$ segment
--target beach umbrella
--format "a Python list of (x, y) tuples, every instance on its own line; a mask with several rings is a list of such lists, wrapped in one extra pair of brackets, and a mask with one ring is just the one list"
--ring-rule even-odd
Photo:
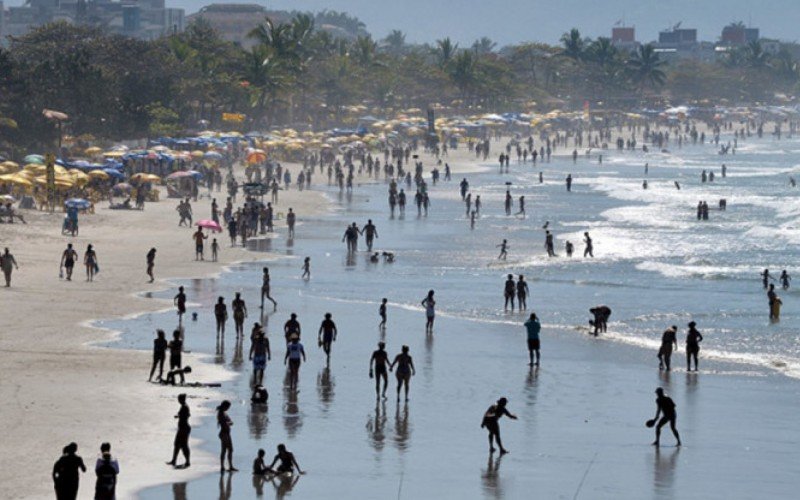
[(141, 173), (137, 173), (130, 177), (131, 181), (142, 182), (160, 182), (161, 178), (155, 174)]
[(2, 165), (6, 167), (14, 168), (18, 169), (19, 168), (19, 164), (13, 161), (7, 160), (5, 161), (3, 161), (1, 165)]
[(117, 151), (108, 151), (104, 153), (103, 154), (104, 157), (109, 158), (121, 158), (127, 154), (127, 152), (123, 151), (115, 150)]
[(267, 160), (267, 153), (262, 150), (253, 150), (247, 154), (247, 162), (251, 164), (261, 163)]
[(42, 155), (34, 154), (30, 154), (32, 155), (27, 155), (24, 159), (24, 163), (29, 164), (34, 164), (43, 165), (44, 163), (44, 158)]
[(221, 226), (217, 222), (210, 220), (205, 219), (197, 222), (196, 226), (203, 228), (209, 229), (215, 232), (221, 232), (222, 230)]
[(124, 174), (118, 170), (117, 170), (113, 168), (103, 168), (102, 171), (109, 175), (111, 177), (118, 179), (124, 179)]
[(93, 170), (87, 173), (88, 176), (93, 179), (106, 180), (110, 178), (110, 175), (103, 170)]
[(3, 194), (5, 195), (0, 195), (0, 202), (5, 203), (14, 203), (17, 201), (16, 200), (13, 196), (8, 194)]
[(90, 178), (87, 174), (81, 171), (76, 169), (71, 169), (68, 173), (71, 177), (76, 183), (81, 184), (88, 182)]
[(191, 176), (192, 175), (190, 172), (186, 171), (176, 171), (178, 172), (174, 172), (167, 176), (167, 180), (177, 179)]
[(206, 159), (219, 159), (223, 158), (221, 154), (215, 151), (211, 151), (204, 153), (203, 157)]
[(85, 154), (92, 156), (100, 154), (102, 151), (101, 147), (93, 146), (91, 147), (90, 147), (85, 150)]
[(80, 210), (85, 210), (91, 208), (91, 201), (81, 198), (72, 198), (65, 201), (65, 208), (74, 208)]
[(132, 191), (132, 187), (130, 184), (126, 183), (119, 183), (112, 186), (112, 190), (116, 193), (129, 193)]
[(195, 150), (190, 153), (193, 158), (201, 158), (204, 156), (204, 152), (200, 150)]
[(152, 150), (156, 152), (164, 152), (169, 151), (169, 147), (163, 145), (159, 145), (152, 148)]

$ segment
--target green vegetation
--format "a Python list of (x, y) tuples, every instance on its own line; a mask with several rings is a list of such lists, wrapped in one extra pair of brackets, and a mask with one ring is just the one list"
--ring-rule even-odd
[[(0, 148), (32, 149), (55, 142), (58, 131), (41, 115), (44, 107), (69, 114), (65, 133), (111, 139), (136, 138), (179, 133), (187, 129), (221, 127), (222, 113), (242, 113), (248, 118), (241, 124), (227, 124), (246, 130), (281, 125), (311, 124), (319, 128), (351, 123), (356, 115), (437, 105), (465, 115), (488, 111), (579, 108), (588, 100), (596, 107), (631, 109), (658, 102), (749, 103), (772, 100), (776, 93), (792, 94), (800, 81), (798, 65), (785, 48), (772, 56), (757, 42), (728, 51), (717, 62), (681, 61), (668, 64), (647, 44), (630, 53), (617, 48), (607, 38), (585, 39), (576, 28), (564, 34), (560, 46), (530, 43), (499, 48), (486, 37), (465, 48), (444, 37), (432, 45), (407, 45), (404, 34), (397, 29), (382, 40), (374, 40), (357, 19), (332, 11), (316, 15), (296, 14), (288, 24), (274, 24), (267, 19), (248, 35), (258, 43), (250, 50), (222, 40), (205, 22), (196, 22), (183, 33), (148, 42), (108, 34), (97, 28), (54, 23), (12, 40), (8, 49), (0, 51)], [(318, 27), (327, 22), (352, 25), (353, 36), (341, 39)]]

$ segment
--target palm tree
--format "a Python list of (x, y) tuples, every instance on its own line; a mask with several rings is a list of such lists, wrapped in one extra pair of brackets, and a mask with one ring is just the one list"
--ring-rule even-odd
[(461, 93), (462, 98), (466, 100), (470, 91), (476, 82), (477, 77), (476, 66), (476, 59), (472, 52), (464, 50), (458, 53), (452, 60), (452, 64), (450, 64), (449, 76)]
[(266, 116), (268, 117), (267, 124), (271, 125), (280, 92), (284, 90), (289, 83), (286, 70), (270, 48), (263, 45), (255, 45), (246, 55), (243, 77), (251, 94), (251, 105), (255, 110), (255, 119), (259, 120)]
[(756, 69), (763, 69), (769, 64), (770, 56), (763, 49), (759, 41), (755, 40), (748, 43), (744, 50), (744, 62), (749, 68)]
[(606, 67), (615, 63), (618, 55), (618, 51), (609, 38), (603, 37), (599, 37), (596, 41), (592, 42), (585, 51), (585, 58), (590, 61), (602, 67)]
[(662, 68), (666, 63), (662, 61), (652, 44), (648, 44), (639, 47), (637, 51), (633, 53), (631, 58), (627, 61), (627, 65), (632, 82), (641, 90), (647, 87), (653, 88), (663, 86), (666, 80), (666, 76)]
[(402, 31), (398, 30), (392, 30), (386, 37), (384, 41), (387, 47), (388, 52), (394, 55), (400, 55), (404, 53), (405, 47), (405, 41), (406, 35)]
[(446, 67), (450, 63), (458, 49), (458, 44), (453, 44), (450, 38), (448, 37), (437, 41), (436, 53), (439, 66), (442, 68)]
[(564, 33), (560, 39), (562, 43), (563, 47), (561, 54), (574, 60), (577, 61), (583, 60), (586, 42), (581, 37), (579, 30), (576, 28), (572, 28), (569, 33)]
[(479, 55), (487, 54), (493, 52), (494, 48), (496, 47), (496, 43), (489, 38), (485, 36), (475, 41), (472, 45), (472, 48), (475, 53)]
[(358, 65), (365, 68), (373, 65), (377, 63), (376, 54), (377, 56), (377, 43), (372, 39), (370, 35), (365, 36), (359, 36), (354, 42), (351, 48), (351, 54)]

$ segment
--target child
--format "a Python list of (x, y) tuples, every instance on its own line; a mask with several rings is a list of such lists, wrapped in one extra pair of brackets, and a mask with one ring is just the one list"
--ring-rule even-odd
[(567, 241), (566, 244), (566, 252), (567, 256), (571, 258), (574, 250), (574, 248), (573, 244), (569, 241)]
[(379, 316), (381, 317), (381, 321), (379, 325), (379, 329), (385, 329), (386, 322), (387, 318), (387, 299), (383, 297), (381, 304), (379, 308)]
[(309, 280), (310, 278), (310, 257), (306, 257), (304, 260), (304, 263), (302, 267), (303, 272), (302, 277), (304, 279)]
[(267, 474), (272, 472), (272, 470), (266, 466), (264, 460), (265, 452), (263, 449), (259, 449), (257, 453), (257, 457), (253, 463), (253, 474), (258, 476)]
[(218, 260), (218, 252), (219, 246), (217, 241), (215, 237), (212, 241), (211, 247), (212, 251), (212, 261), (215, 262)]
[(507, 251), (508, 247), (506, 238), (505, 240), (504, 238), (501, 244), (495, 247), (500, 248), (500, 253), (498, 257), (498, 259), (502, 260), (506, 260), (507, 256)]

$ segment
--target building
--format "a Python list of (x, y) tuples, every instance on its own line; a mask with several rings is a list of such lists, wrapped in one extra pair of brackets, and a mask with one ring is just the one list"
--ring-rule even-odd
[(256, 45), (256, 41), (248, 37), (249, 33), (267, 18), (277, 23), (288, 21), (287, 14), (269, 11), (261, 5), (255, 4), (210, 4), (200, 9), (197, 13), (186, 16), (187, 25), (201, 19), (209, 24), (223, 39), (240, 45), (246, 49)]
[(0, 8), (0, 34), (4, 43), (7, 36), (22, 36), (32, 29), (51, 22), (60, 21), (83, 25), (100, 26), (114, 33), (150, 40), (184, 29), (184, 9), (167, 9), (163, 0), (28, 0), (25, 5), (18, 7)]
[(723, 45), (730, 46), (742, 45), (759, 40), (759, 28), (748, 28), (741, 24), (731, 24), (723, 28), (720, 39), (720, 43)]
[(669, 30), (659, 32), (659, 38), (658, 42), (660, 45), (683, 46), (688, 46), (697, 43), (697, 29), (692, 29), (680, 28), (677, 26)]
[(620, 50), (627, 51), (631, 51), (636, 50), (639, 45), (635, 38), (635, 27), (626, 27), (616, 27), (612, 28), (611, 37), (611, 42), (613, 46)]

